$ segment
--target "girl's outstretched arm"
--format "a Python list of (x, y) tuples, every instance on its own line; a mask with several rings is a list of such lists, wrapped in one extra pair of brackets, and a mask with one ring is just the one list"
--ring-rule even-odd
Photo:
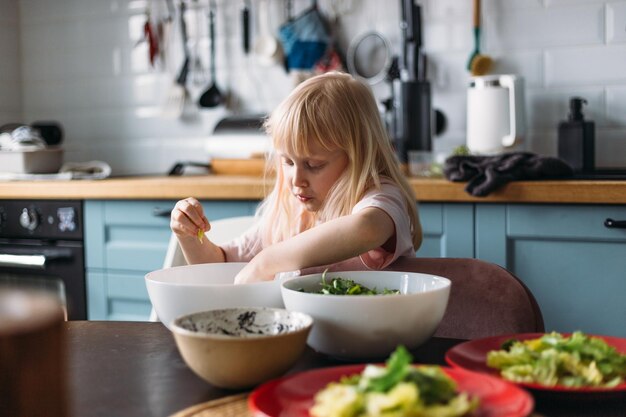
[(176, 236), (185, 258), (188, 264), (225, 262), (225, 255), (221, 248), (210, 241), (204, 236), (204, 232), (210, 230), (210, 224), (204, 214), (202, 206), (197, 199), (191, 197), (186, 199), (178, 201), (172, 211), (170, 226), (173, 232)]
[(381, 209), (370, 207), (355, 213), (326, 222), (284, 241), (265, 248), (236, 276), (235, 283), (243, 283), (273, 279), (276, 273), (335, 263), (357, 256), (385, 244), (395, 233), (394, 223), (390, 216)]

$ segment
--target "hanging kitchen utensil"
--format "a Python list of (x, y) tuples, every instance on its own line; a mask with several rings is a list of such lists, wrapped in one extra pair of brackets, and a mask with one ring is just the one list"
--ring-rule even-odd
[(260, 64), (264, 66), (270, 66), (275, 64), (281, 60), (282, 54), (281, 48), (279, 42), (273, 35), (270, 28), (269, 0), (260, 0), (259, 5), (259, 34), (254, 46), (254, 50)]
[(241, 13), (242, 14), (241, 18), (242, 30), (242, 43), (244, 52), (247, 56), (250, 50), (250, 13), (249, 0), (244, 0), (244, 6)]
[(148, 43), (149, 51), (149, 58), (151, 66), (154, 68), (156, 59), (159, 54), (159, 42), (155, 27), (153, 25), (151, 20), (151, 16), (150, 7), (148, 6), (146, 14), (146, 21), (144, 24), (144, 35)]
[(190, 56), (187, 43), (188, 40), (186, 24), (184, 17), (186, 6), (184, 2), (181, 2), (179, 20), (181, 28), (182, 40), (182, 46), (184, 54), (184, 61), (180, 71), (174, 83), (170, 89), (163, 111), (164, 115), (171, 117), (180, 117), (183, 113), (187, 101), (189, 101), (189, 91), (187, 90), (186, 83), (190, 65)]
[(392, 51), (390, 43), (386, 37), (381, 33), (377, 31), (368, 31), (356, 37), (351, 41), (347, 51), (346, 62), (349, 72), (356, 77), (361, 79), (371, 85), (377, 84), (387, 78), (392, 61)]
[(175, 12), (175, 7), (172, 0), (166, 0), (167, 15), (159, 19), (157, 25), (157, 31), (159, 42), (159, 55), (161, 62), (164, 67), (170, 66), (170, 46), (172, 29)]
[(201, 107), (210, 108), (218, 106), (224, 101), (224, 97), (217, 86), (216, 81), (215, 58), (215, 26), (214, 22), (215, 14), (215, 4), (212, 0), (210, 1), (209, 16), (210, 53), (210, 57), (211, 61), (210, 64), (211, 84), (208, 89), (203, 92), (199, 99), (199, 104)]
[(287, 68), (299, 70), (311, 70), (315, 65), (325, 54), (330, 41), (331, 41), (328, 31), (322, 18), (318, 10), (316, 1), (313, 6), (292, 20), (285, 23), (279, 28), (279, 37), (285, 54), (287, 58)]
[[(389, 77), (392, 64), (394, 60), (393, 52), (389, 41), (383, 33), (377, 29), (377, 18), (380, 12), (378, 3), (376, 1), (368, 11), (366, 26), (370, 29), (354, 37), (349, 43), (346, 55), (346, 66), (349, 72), (354, 76), (364, 81), (370, 85), (376, 84), (386, 79), (391, 80)], [(398, 57), (395, 57), (395, 69), (399, 69), (398, 64)]]
[(201, 8), (198, 0), (193, 0), (193, 8), (195, 20), (195, 38), (193, 42), (193, 54), (191, 60), (191, 66), (190, 70), (192, 77), (192, 85), (199, 86), (205, 85), (206, 81), (204, 70), (200, 56), (199, 49), (200, 40), (201, 36), (200, 31), (201, 21), (202, 23), (201, 14)]
[(145, 42), (147, 43), (148, 47), (148, 59), (152, 67), (154, 67), (156, 59), (159, 55), (159, 40), (157, 30), (157, 28), (153, 25), (151, 17), (151, 7), (149, 3), (145, 11), (145, 21), (143, 25), (142, 36), (139, 40), (136, 41), (134, 47), (137, 47)]
[(473, 13), (474, 48), (474, 49), (468, 61), (467, 68), (473, 76), (478, 76), (488, 74), (493, 65), (493, 61), (491, 57), (480, 53), (480, 47), (481, 27), (480, 23), (481, 19), (481, 0), (474, 0), (473, 3), (474, 8)]

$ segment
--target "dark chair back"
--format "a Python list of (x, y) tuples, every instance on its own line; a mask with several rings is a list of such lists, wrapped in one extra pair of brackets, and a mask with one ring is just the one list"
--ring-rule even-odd
[(446, 312), (434, 336), (467, 339), (483, 338), (496, 335), (545, 331), (542, 314), (534, 296), (521, 280), (507, 270), (495, 264), (472, 258), (401, 258), (387, 268), (391, 270), (427, 273), (448, 278), (452, 282), (450, 296)]

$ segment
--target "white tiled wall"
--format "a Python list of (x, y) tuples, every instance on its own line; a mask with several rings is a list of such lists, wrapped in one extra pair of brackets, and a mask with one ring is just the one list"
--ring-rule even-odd
[[(153, 68), (148, 64), (146, 43), (139, 43), (147, 6), (151, 6), (153, 18), (164, 15), (165, 0), (0, 0), (0, 121), (59, 120), (65, 128), (66, 160), (103, 159), (112, 165), (116, 174), (164, 172), (178, 159), (204, 160), (204, 144), (218, 119), (231, 112), (269, 112), (294, 86), (279, 64), (268, 67), (261, 66), (253, 54), (242, 53), (240, 15), (244, 0), (217, 0), (217, 76), (220, 89), (231, 94), (230, 111), (223, 108), (198, 111), (190, 120), (166, 119), (160, 113), (182, 59), (178, 26), (174, 24), (170, 63)], [(540, 153), (555, 155), (557, 125), (567, 114), (569, 96), (580, 95), (589, 101), (585, 114), (596, 122), (597, 162), (599, 166), (626, 166), (626, 1), (578, 0), (483, 0), (483, 51), (496, 58), (495, 72), (522, 74), (527, 85), (528, 149)], [(434, 141), (435, 148), (448, 149), (465, 142), (465, 90), (469, 76), (465, 68), (472, 47), (471, 0), (419, 0), (423, 6), (425, 51), (429, 54), (434, 106), (442, 110), (448, 118), (448, 130)], [(397, 51), (400, 35), (398, 26), (400, 0), (318, 0), (325, 15), (338, 13), (337, 42), (344, 52), (353, 37), (371, 28), (385, 33)], [(191, 37), (189, 47), (200, 56), (201, 71), (190, 77), (190, 90), (195, 100), (208, 83), (208, 46), (206, 8), (209, 0), (196, 0), (202, 8), (201, 14), (191, 10), (185, 15)], [(278, 27), (285, 19), (285, 0), (270, 0), (272, 28)], [(384, 82), (373, 87), (380, 100), (389, 95), (389, 88)], [(253, 0), (252, 45), (257, 34), (255, 9), (260, 0)], [(296, 14), (312, 3), (308, 0), (294, 0)]]
[(22, 113), (22, 104), (20, 87), (21, 83), (20, 78), (20, 60), (19, 37), (19, 20), (17, 0), (0, 0), (0, 126), (9, 123), (19, 121)]

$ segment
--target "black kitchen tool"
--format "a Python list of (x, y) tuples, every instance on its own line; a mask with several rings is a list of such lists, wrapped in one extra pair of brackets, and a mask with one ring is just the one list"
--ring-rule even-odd
[(401, 4), (402, 10), (402, 43), (403, 55), (402, 66), (406, 71), (407, 80), (411, 81), (419, 79), (418, 75), (421, 71), (419, 67), (422, 42), (421, 6), (414, 3), (413, 0), (402, 0)]
[(431, 85), (426, 79), (426, 61), (422, 56), (421, 47), (422, 40), (421, 29), (421, 8), (411, 0), (400, 0), (402, 14), (401, 18), (402, 52), (399, 61), (399, 69), (400, 77), (393, 80), (392, 86), (394, 99), (393, 115), (395, 128), (391, 135), (395, 145), (396, 152), (401, 162), (406, 162), (408, 150), (428, 151), (432, 150), (432, 132), (431, 121), (433, 117), (431, 101)]
[(48, 146), (61, 144), (63, 137), (63, 131), (61, 126), (59, 123), (52, 121), (36, 121), (31, 124), (31, 127), (37, 129), (44, 140)]
[(168, 176), (178, 176), (183, 175), (186, 167), (194, 167), (205, 168), (208, 172), (210, 169), (210, 164), (198, 162), (190, 161), (181, 161), (183, 162), (178, 162), (172, 167), (168, 173)]
[(199, 99), (199, 104), (201, 107), (210, 108), (219, 106), (224, 101), (224, 97), (217, 86), (216, 81), (215, 58), (215, 32), (214, 21), (215, 15), (214, 10), (215, 6), (213, 1), (210, 2), (209, 17), (210, 45), (210, 50), (211, 60), (210, 64), (211, 84), (209, 88), (203, 92)]
[(242, 31), (243, 49), (245, 54), (248, 54), (250, 49), (250, 21), (249, 0), (244, 1), (244, 7), (242, 10), (242, 27), (243, 33)]

